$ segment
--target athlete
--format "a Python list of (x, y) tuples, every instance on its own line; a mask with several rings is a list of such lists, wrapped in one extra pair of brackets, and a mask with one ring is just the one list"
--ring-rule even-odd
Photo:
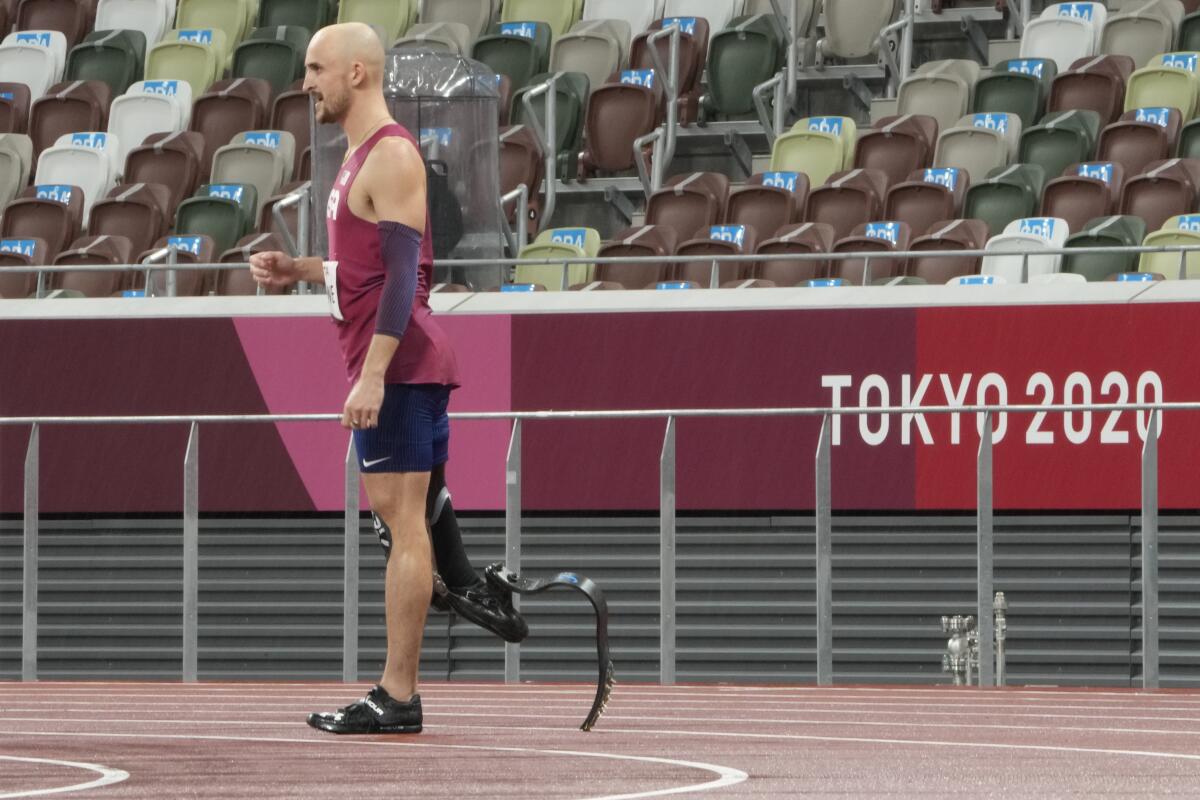
[(301, 281), (325, 283), (351, 386), (340, 422), (353, 433), (363, 481), (386, 560), (385, 603), (387, 654), (382, 677), (364, 698), (335, 712), (310, 714), (308, 724), (333, 733), (418, 733), (423, 725), (417, 678), (424, 622), (431, 599), (513, 642), (528, 634), (524, 621), (513, 609), (510, 595), (480, 579), (466, 556), (445, 481), (449, 431), (447, 408), (451, 390), (460, 384), (452, 345), (431, 316), (428, 294), (432, 276), (432, 241), (427, 212), (424, 165), (415, 138), (392, 118), (382, 91), (384, 52), (377, 34), (364, 23), (345, 23), (319, 29), (307, 49), (304, 88), (313, 98), (317, 122), (340, 124), (349, 148), (327, 200), (326, 217), (330, 254), (328, 263), (314, 257), (294, 259), (281, 252), (256, 253), (249, 261), (254, 280), (267, 287), (283, 287)]

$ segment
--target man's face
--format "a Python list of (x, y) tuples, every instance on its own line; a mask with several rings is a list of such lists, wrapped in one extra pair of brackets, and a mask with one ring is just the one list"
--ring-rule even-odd
[(315, 40), (310, 47), (306, 56), (306, 69), (303, 89), (313, 97), (315, 104), (315, 116), (318, 123), (338, 123), (344, 118), (350, 104), (351, 90), (347, 66), (330, 53), (330, 48)]

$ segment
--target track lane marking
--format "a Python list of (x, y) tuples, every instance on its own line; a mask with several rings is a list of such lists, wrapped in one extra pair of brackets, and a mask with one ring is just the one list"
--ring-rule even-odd
[(101, 765), (79, 762), (42, 758), (14, 756), (0, 754), (0, 760), (61, 766), (99, 773), (100, 777), (87, 782), (61, 787), (55, 787), (40, 789), (21, 790), (14, 792), (0, 793), (0, 798), (26, 798), (81, 791), (119, 783), (129, 778), (129, 772)]

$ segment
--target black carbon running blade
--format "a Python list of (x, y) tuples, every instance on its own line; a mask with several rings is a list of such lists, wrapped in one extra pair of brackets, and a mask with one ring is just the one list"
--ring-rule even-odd
[(522, 578), (506, 568), (498, 561), (485, 570), (485, 578), (517, 594), (535, 595), (556, 587), (573, 589), (583, 594), (591, 604), (596, 616), (596, 636), (598, 667), (597, 689), (592, 706), (581, 727), (582, 731), (591, 731), (607, 707), (615, 684), (614, 666), (610, 656), (608, 637), (608, 612), (607, 603), (602, 589), (592, 579), (570, 572), (563, 572), (549, 578), (538, 579)]

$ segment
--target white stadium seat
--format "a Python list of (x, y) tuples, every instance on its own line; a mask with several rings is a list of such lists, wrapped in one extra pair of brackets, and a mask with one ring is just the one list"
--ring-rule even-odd
[(146, 137), (154, 133), (185, 131), (191, 119), (191, 86), (185, 81), (140, 81), (133, 84), (125, 94), (114, 99), (109, 115), (108, 132), (114, 135), (118, 143), (117, 162), (122, 169), (128, 152), (143, 143)]
[(1060, 218), (1036, 217), (1015, 220), (1007, 226), (1002, 234), (991, 238), (986, 245), (985, 250), (1006, 252), (1017, 251), (1031, 255), (986, 255), (982, 261), (981, 274), (1003, 277), (1008, 283), (1022, 283), (1023, 265), (1027, 262), (1026, 281), (1040, 275), (1059, 273), (1063, 256), (1055, 254), (1046, 254), (1041, 251), (1063, 248), (1070, 231), (1067, 222)]
[(83, 191), (83, 217), (87, 219), (93, 202), (105, 196), (110, 188), (116, 184), (120, 171), (116, 158), (118, 147), (115, 137), (104, 132), (81, 132), (65, 134), (39, 156), (35, 173), (35, 183), (74, 185)]

